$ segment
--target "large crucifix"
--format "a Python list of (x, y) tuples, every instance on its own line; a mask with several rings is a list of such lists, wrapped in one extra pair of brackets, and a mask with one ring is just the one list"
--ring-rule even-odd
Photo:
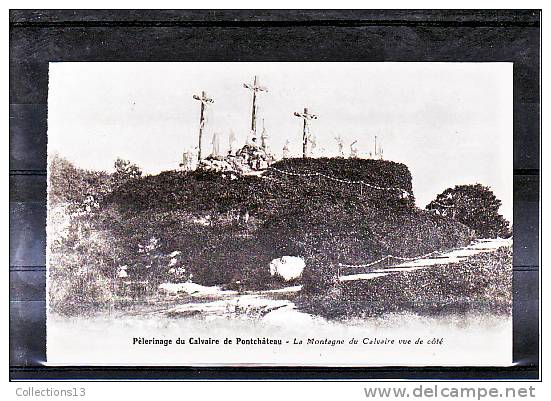
[(303, 113), (295, 112), (294, 111), (294, 115), (303, 119), (303, 158), (307, 158), (307, 147), (308, 139), (309, 121), (313, 119), (317, 119), (317, 115), (309, 113), (308, 108), (304, 108), (304, 109)]
[(252, 107), (251, 127), (251, 131), (253, 134), (253, 138), (256, 138), (257, 134), (256, 129), (256, 121), (257, 107), (256, 102), (257, 92), (268, 92), (267, 88), (259, 85), (258, 76), (255, 75), (254, 79), (254, 83), (252, 85), (245, 83), (243, 85), (245, 88), (250, 90), (253, 92)]
[(193, 95), (193, 99), (201, 101), (200, 122), (199, 131), (198, 154), (198, 161), (201, 161), (202, 143), (202, 137), (205, 124), (205, 114), (206, 106), (210, 103), (214, 103), (214, 100), (208, 97), (205, 91), (202, 91), (201, 96)]

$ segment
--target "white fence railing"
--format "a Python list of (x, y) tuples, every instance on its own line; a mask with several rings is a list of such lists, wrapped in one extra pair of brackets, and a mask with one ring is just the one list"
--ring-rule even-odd
[(299, 173), (283, 170), (270, 166), (268, 170), (274, 171), (284, 175), (290, 176), (311, 177), (317, 177), (321, 183), (321, 178), (336, 182), (352, 185), (360, 185), (360, 191), (363, 195), (363, 188), (365, 187), (377, 190), (386, 191), (394, 191), (399, 193), (402, 198), (406, 198), (413, 197), (412, 193), (404, 189), (396, 187), (383, 187), (368, 183), (362, 180), (349, 180), (337, 178), (323, 173), (318, 172), (304, 173)]
[(337, 267), (337, 278), (341, 277), (341, 273), (344, 267), (346, 269), (355, 268), (365, 268), (373, 266), (381, 263), (385, 261), (385, 260), (389, 260), (394, 259), (398, 261), (414, 261), (426, 258), (426, 257), (434, 255), (444, 253), (441, 251), (433, 251), (426, 254), (413, 257), (401, 257), (393, 255), (387, 255), (377, 260), (368, 263), (362, 264), (350, 264), (338, 263)]

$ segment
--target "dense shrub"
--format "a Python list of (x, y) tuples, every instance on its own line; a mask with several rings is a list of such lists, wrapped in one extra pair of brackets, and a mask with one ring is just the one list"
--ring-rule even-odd
[(487, 312), (510, 315), (512, 306), (512, 247), (502, 247), (497, 252), (478, 255), (456, 264), (436, 266), (420, 271), (396, 273), (371, 279), (343, 282), (321, 295), (302, 296), (296, 301), (303, 310), (330, 318), (342, 318), (379, 315), (394, 312), (398, 313), (407, 312), (430, 315), (463, 312)]
[(410, 172), (406, 165), (399, 163), (383, 160), (351, 158), (347, 159), (341, 158), (290, 158), (283, 159), (272, 165), (274, 168), (297, 173), (305, 173), (320, 172), (341, 179), (356, 181), (362, 180), (367, 183), (383, 187), (394, 187), (403, 189), (411, 193), (412, 191), (412, 181)]
[[(54, 233), (51, 228), (60, 227), (54, 216), (61, 219), (62, 213), (50, 213), (48, 220), (49, 229), (48, 234), (49, 256), (49, 293), (49, 304), (53, 311), (63, 314), (80, 314), (89, 309), (95, 309), (107, 306), (113, 302), (116, 270), (121, 256), (120, 249), (117, 245), (117, 240), (109, 230), (100, 230), (91, 223), (90, 216), (73, 216), (63, 233)], [(60, 206), (50, 206), (50, 212), (54, 208)]]
[(483, 186), (479, 184), (474, 185), (460, 185), (447, 189), (436, 197), (437, 198), (425, 207), (441, 216), (450, 217), (464, 224), (473, 229), (478, 237), (485, 238), (493, 238), (498, 237), (506, 238), (512, 235), (512, 231), (509, 227), (509, 223), (498, 211), (501, 205), (501, 202), (488, 187)]
[(105, 196), (111, 192), (112, 186), (112, 180), (110, 175), (102, 171), (93, 171), (81, 169), (76, 167), (69, 161), (55, 154), (49, 160), (49, 173), (48, 200), (51, 205), (57, 205), (62, 204), (67, 207), (69, 213), (88, 213), (93, 209), (97, 209), (103, 201)]
[[(304, 287), (315, 292), (332, 284), (337, 263), (367, 263), (389, 253), (400, 256), (411, 256), (465, 244), (471, 239), (469, 230), (463, 225), (415, 208), (411, 198), (403, 198), (398, 192), (365, 188), (362, 192), (357, 186), (310, 177), (288, 176), (269, 169), (265, 178), (247, 175), (232, 180), (228, 174), (210, 172), (166, 172), (132, 181), (114, 190), (108, 201), (122, 211), (123, 219), (120, 235), (128, 238), (128, 243), (134, 250), (138, 242), (153, 236), (160, 238), (165, 253), (177, 250), (182, 252), (182, 263), (193, 272), (194, 279), (204, 284), (224, 284), (232, 286), (237, 282), (249, 288), (265, 288), (273, 281), (267, 273), (270, 260), (286, 255), (306, 258), (307, 265), (303, 277)], [(273, 165), (278, 169), (295, 172), (320, 172), (341, 179), (369, 182), (382, 187), (399, 187), (411, 191), (411, 175), (404, 165), (387, 161), (352, 159), (285, 159)], [(207, 224), (196, 224), (197, 219), (203, 219)], [(246, 224), (242, 218), (245, 214), (250, 217)]]

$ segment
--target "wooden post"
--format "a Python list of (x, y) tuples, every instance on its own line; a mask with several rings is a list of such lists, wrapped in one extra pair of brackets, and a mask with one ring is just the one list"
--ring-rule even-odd
[[(254, 137), (256, 137), (256, 99), (257, 91), (253, 90), (252, 108), (251, 119), (251, 130), (254, 134)], [(256, 87), (258, 78), (255, 75), (254, 80), (254, 87)]]
[[(306, 158), (307, 154), (307, 120), (305, 117), (303, 120), (303, 158)], [(304, 115), (307, 115), (308, 113), (308, 108), (304, 108)]]
[(255, 75), (253, 84), (252, 85), (245, 83), (243, 85), (245, 88), (251, 90), (253, 93), (252, 103), (251, 122), (251, 130), (253, 133), (253, 138), (256, 138), (257, 134), (256, 129), (257, 107), (256, 104), (257, 92), (268, 92), (267, 88), (260, 86), (258, 76)]
[(206, 91), (202, 91), (201, 96), (193, 95), (193, 99), (201, 101), (200, 118), (199, 132), (198, 149), (198, 161), (201, 161), (202, 155), (202, 140), (203, 132), (205, 124), (205, 113), (206, 107), (208, 103), (214, 103), (214, 100), (207, 97)]
[[(200, 161), (202, 157), (201, 152), (202, 154), (202, 139), (203, 131), (205, 123), (205, 115), (204, 117), (205, 109), (205, 103), (201, 101), (200, 116), (199, 134), (198, 143), (198, 160)], [(205, 92), (203, 90), (202, 95), (202, 99), (206, 96)]]

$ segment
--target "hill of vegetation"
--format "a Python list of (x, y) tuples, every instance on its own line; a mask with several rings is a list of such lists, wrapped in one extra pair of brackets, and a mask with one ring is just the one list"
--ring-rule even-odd
[[(468, 244), (473, 232), (461, 223), (415, 207), (409, 170), (402, 164), (380, 160), (324, 158), (318, 159), (286, 159), (276, 163), (262, 176), (236, 176), (226, 173), (170, 171), (148, 176), (133, 174), (127, 177), (83, 171), (60, 159), (50, 163), (50, 215), (69, 215), (68, 220), (49, 220), (49, 224), (65, 224), (63, 234), (51, 243), (52, 274), (62, 280), (78, 273), (82, 278), (80, 286), (59, 294), (85, 294), (73, 302), (76, 306), (87, 300), (87, 294), (93, 294), (94, 302), (102, 302), (112, 296), (104, 283), (123, 279), (146, 282), (149, 291), (154, 291), (160, 282), (189, 280), (204, 285), (220, 285), (226, 288), (241, 289), (271, 288), (283, 285), (270, 276), (268, 267), (271, 260), (286, 255), (304, 257), (307, 267), (301, 281), (308, 292), (323, 292), (334, 283), (337, 263), (367, 263), (387, 254), (408, 257)], [(60, 295), (51, 301), (52, 305), (68, 305)], [(363, 181), (366, 185), (353, 184), (345, 181)], [(305, 175), (290, 175), (283, 172)]]

